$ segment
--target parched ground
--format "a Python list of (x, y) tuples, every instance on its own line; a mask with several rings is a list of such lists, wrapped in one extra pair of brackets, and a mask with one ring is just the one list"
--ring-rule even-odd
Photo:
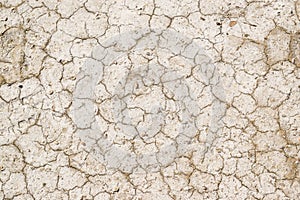
[(224, 0), (45, 0), (0, 0), (0, 199), (30, 200), (35, 199), (55, 200), (64, 199), (77, 200), (133, 199), (137, 200), (176, 199), (188, 200), (213, 199), (262, 199), (267, 200), (300, 199), (300, 0), (229, 1)]

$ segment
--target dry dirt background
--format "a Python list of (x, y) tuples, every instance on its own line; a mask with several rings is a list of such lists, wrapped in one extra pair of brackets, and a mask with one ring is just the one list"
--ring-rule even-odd
[[(146, 199), (270, 199), (300, 199), (300, 1), (292, 0), (239, 1), (213, 0), (125, 0), (121, 1), (95, 0), (0, 0), (0, 189), (0, 199), (73, 199)], [(205, 154), (202, 150), (186, 152), (164, 163), (164, 156), (157, 158), (156, 170), (152, 170), (142, 162), (126, 168), (116, 164), (126, 162), (122, 159), (113, 162), (107, 157), (99, 158), (99, 154), (92, 151), (89, 144), (76, 133), (80, 129), (71, 114), (79, 73), (93, 49), (102, 45), (110, 38), (135, 30), (155, 30), (173, 30), (199, 44), (217, 71), (226, 98), (221, 100), (225, 107), (221, 120), (222, 124), (210, 142)], [(133, 105), (122, 117), (122, 124), (113, 122), (110, 115), (114, 115), (106, 104), (114, 84), (110, 80), (118, 79), (119, 66), (125, 66), (130, 70), (132, 66), (140, 66), (141, 62), (149, 63), (159, 56), (171, 66), (185, 67), (182, 57), (178, 60), (159, 52), (152, 57), (153, 51), (142, 56), (122, 58), (108, 67), (96, 89), (97, 123), (101, 124), (101, 131), (108, 138), (114, 134), (114, 144), (122, 146), (137, 156), (146, 151), (160, 152), (161, 144), (174, 137), (173, 122), (176, 117), (181, 120), (174, 111), (171, 118), (156, 122), (163, 128), (162, 133), (150, 136), (146, 142), (126, 135), (118, 138), (118, 131), (129, 115), (131, 124), (142, 124), (138, 132), (142, 133), (153, 110), (147, 111), (147, 106), (154, 104), (176, 104), (176, 99), (172, 94), (161, 92), (162, 82), (154, 82), (148, 95), (139, 100), (144, 109)], [(208, 117), (211, 104), (204, 101), (207, 86), (204, 81), (195, 98), (201, 106), (188, 105), (189, 113), (195, 112), (197, 130), (191, 141), (195, 146), (207, 143), (207, 129), (212, 119)], [(185, 79), (192, 77), (199, 81), (194, 74), (185, 73)], [(163, 37), (168, 41), (173, 37)], [(166, 97), (158, 100), (159, 95)], [(138, 92), (135, 97), (142, 96)]]

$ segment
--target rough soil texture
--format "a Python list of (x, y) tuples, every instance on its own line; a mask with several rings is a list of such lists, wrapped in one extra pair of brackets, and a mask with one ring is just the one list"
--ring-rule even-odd
[[(103, 200), (108, 199), (128, 200), (175, 199), (189, 200), (212, 199), (253, 199), (275, 200), (300, 199), (300, 0), (267, 0), (263, 1), (243, 0), (115, 0), (0, 0), (0, 199), (32, 200), (37, 199)], [(114, 53), (120, 56), (109, 62)], [(176, 35), (182, 36), (183, 40), (176, 40)], [(97, 69), (90, 66), (102, 66)], [(151, 37), (153, 31), (157, 34)]]

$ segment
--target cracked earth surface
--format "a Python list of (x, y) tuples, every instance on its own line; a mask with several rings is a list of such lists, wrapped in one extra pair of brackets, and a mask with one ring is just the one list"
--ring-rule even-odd
[(101, 0), (0, 0), (0, 199), (17, 199), (21, 200), (42, 199), (99, 199), (180, 199), (184, 200), (197, 199), (300, 199), (300, 0), (231, 1), (227, 0), (140, 0), (119, 0), (115, 1)]

